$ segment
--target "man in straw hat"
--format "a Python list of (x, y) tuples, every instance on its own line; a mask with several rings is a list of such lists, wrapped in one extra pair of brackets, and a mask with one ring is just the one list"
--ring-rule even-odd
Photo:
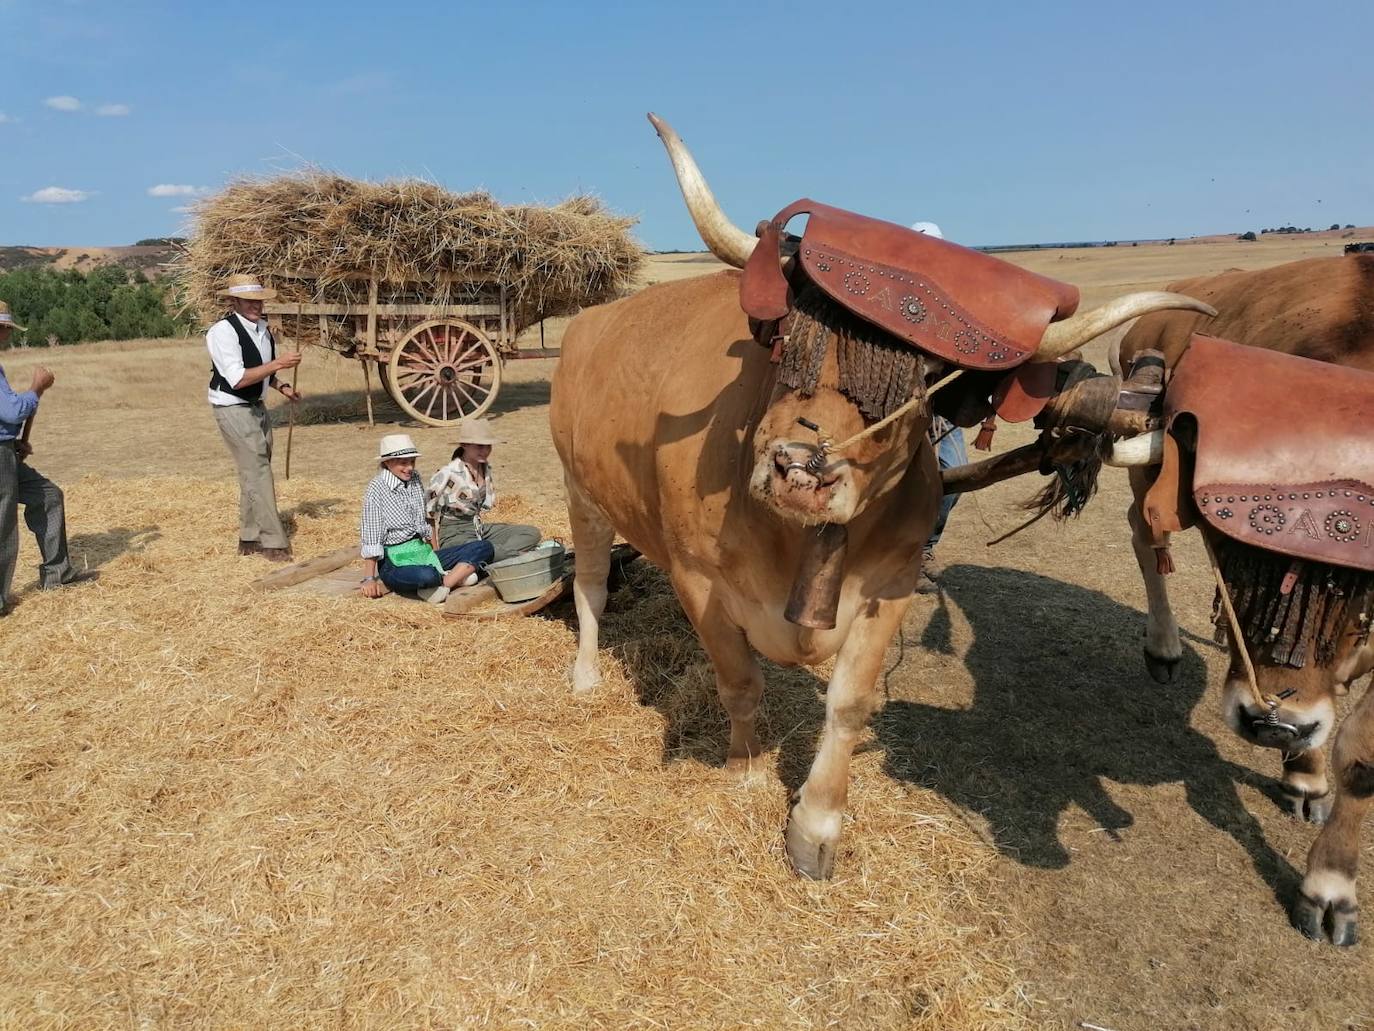
[[(24, 423), (35, 415), (41, 395), (54, 383), (53, 373), (41, 365), (34, 370), (29, 390), (16, 394), (0, 367), (0, 615), (7, 613), (13, 578), (18, 558), (18, 505), (24, 505), (25, 522), (34, 535), (40, 550), (39, 589), (52, 589), (95, 578), (96, 572), (77, 573), (69, 562), (63, 494), (61, 489), (26, 464), (33, 448), (22, 437)], [(0, 350), (8, 347), (12, 333), (25, 329), (16, 323), (7, 304), (0, 302)]]
[(263, 316), (263, 303), (276, 297), (276, 292), (261, 285), (255, 276), (233, 275), (220, 295), (229, 299), (230, 311), (206, 333), (206, 342), (212, 362), (208, 396), (217, 423), (237, 467), (240, 490), (240, 520), (238, 551), (240, 555), (260, 554), (271, 561), (288, 561), (291, 557), (287, 537), (277, 509), (271, 463), (273, 429), (263, 400), (270, 384), (292, 403), (301, 396), (276, 374), (296, 366), (300, 360), (299, 352), (277, 353), (276, 343)]

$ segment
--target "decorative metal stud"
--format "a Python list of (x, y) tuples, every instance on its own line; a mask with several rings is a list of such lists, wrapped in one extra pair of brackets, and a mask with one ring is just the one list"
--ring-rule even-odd
[(1359, 540), (1361, 528), (1359, 520), (1352, 512), (1345, 510), (1337, 510), (1328, 515), (1325, 522), (1325, 528), (1328, 536), (1338, 541), (1349, 543)]
[(1286, 522), (1286, 517), (1276, 506), (1261, 504), (1253, 508), (1249, 515), (1250, 525), (1257, 531), (1270, 534), (1282, 528)]

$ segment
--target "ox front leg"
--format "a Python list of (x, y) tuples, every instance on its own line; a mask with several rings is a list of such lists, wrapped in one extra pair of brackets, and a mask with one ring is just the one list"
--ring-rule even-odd
[(1358, 910), (1356, 883), (1362, 822), (1374, 802), (1374, 688), (1370, 688), (1343, 724), (1333, 748), (1332, 763), (1337, 797), (1328, 820), (1309, 853), (1308, 868), (1291, 912), (1295, 926), (1310, 938), (1350, 947), (1358, 941)]
[(578, 622), (578, 650), (572, 673), (572, 685), (575, 693), (590, 692), (600, 683), (598, 648), (599, 642), (599, 624), (607, 599), (607, 587), (614, 530), (596, 506), (581, 490), (570, 476), (565, 476), (575, 556), (573, 591)]
[(815, 760), (790, 812), (785, 843), (791, 863), (798, 872), (813, 879), (828, 879), (832, 874), (839, 843), (848, 789), (852, 753), (869, 719), (880, 703), (877, 681), (886, 648), (897, 629), (910, 597), (873, 602), (877, 613), (856, 618), (837, 658), (835, 669), (827, 687), (826, 718)]
[(1140, 570), (1147, 597), (1147, 616), (1144, 658), (1151, 677), (1158, 683), (1172, 683), (1182, 656), (1182, 647), (1177, 624), (1170, 605), (1165, 577), (1158, 569), (1158, 552), (1152, 546), (1150, 530), (1141, 511), (1141, 503), (1150, 486), (1147, 469), (1132, 468), (1129, 476), (1134, 497), (1127, 514), (1131, 530), (1133, 550)]
[(1319, 747), (1302, 752), (1282, 754), (1282, 788), (1285, 808), (1297, 818), (1318, 825), (1324, 824), (1329, 817), (1332, 806), (1332, 795), (1329, 788), (1324, 754)]

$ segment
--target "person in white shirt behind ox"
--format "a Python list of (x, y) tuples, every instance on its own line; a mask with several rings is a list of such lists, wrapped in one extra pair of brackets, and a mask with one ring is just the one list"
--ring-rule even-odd
[(275, 341), (263, 316), (263, 303), (276, 297), (276, 291), (263, 287), (255, 276), (237, 275), (230, 277), (220, 295), (229, 298), (230, 312), (211, 326), (205, 337), (212, 363), (208, 396), (217, 424), (236, 464), (240, 490), (239, 555), (260, 554), (271, 561), (289, 561), (291, 557), (288, 540), (277, 509), (271, 464), (272, 426), (264, 402), (268, 386), (274, 387), (290, 402), (299, 401), (300, 395), (276, 374), (299, 364), (301, 354), (291, 351), (278, 354)]

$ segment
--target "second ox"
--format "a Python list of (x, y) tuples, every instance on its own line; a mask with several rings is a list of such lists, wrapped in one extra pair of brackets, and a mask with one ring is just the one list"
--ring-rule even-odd
[[(1170, 531), (1197, 524), (1215, 560), (1227, 595), (1217, 594), (1219, 624), (1227, 629), (1232, 659), (1222, 695), (1223, 713), (1230, 727), (1249, 742), (1279, 751), (1287, 805), (1296, 816), (1324, 826), (1308, 855), (1307, 872), (1291, 908), (1295, 925), (1309, 937), (1352, 946), (1359, 936), (1356, 882), (1361, 826), (1374, 801), (1374, 689), (1368, 687), (1336, 735), (1329, 771), (1322, 750), (1336, 728), (1336, 699), (1374, 666), (1368, 637), (1374, 597), (1374, 254), (1304, 260), (1260, 271), (1234, 271), (1172, 285), (1216, 305), (1219, 316), (1164, 312), (1141, 320), (1124, 338), (1120, 360), (1128, 364), (1146, 351), (1158, 351), (1173, 373), (1167, 391), (1172, 433), (1163, 469), (1133, 468), (1130, 522), (1149, 603), (1144, 657), (1155, 680), (1170, 682), (1183, 651), (1166, 589)], [(1244, 347), (1194, 335), (1200, 330), (1243, 343)]]
[[(719, 696), (731, 719), (726, 765), (746, 770), (763, 751), (754, 726), (765, 682), (754, 653), (787, 665), (834, 661), (819, 749), (789, 813), (785, 846), (794, 868), (813, 878), (830, 875), (839, 843), (853, 748), (880, 699), (876, 675), (910, 600), (943, 487), (927, 434), (929, 386), (962, 368), (1009, 407), (1030, 411), (1047, 364), (1136, 315), (1167, 308), (1211, 309), (1185, 296), (1156, 293), (1134, 295), (1076, 316), (1077, 291), (965, 248), (811, 202), (793, 204), (750, 236), (727, 221), (677, 135), (655, 118), (697, 228), (714, 254), (738, 270), (662, 285), (580, 315), (568, 329), (552, 387), (551, 428), (564, 471), (577, 558), (574, 591), (580, 631), (573, 688), (587, 691), (598, 683), (598, 624), (604, 608), (611, 542), (617, 532), (665, 571), (714, 668)], [(804, 212), (811, 216), (799, 240), (786, 235), (787, 220)]]

